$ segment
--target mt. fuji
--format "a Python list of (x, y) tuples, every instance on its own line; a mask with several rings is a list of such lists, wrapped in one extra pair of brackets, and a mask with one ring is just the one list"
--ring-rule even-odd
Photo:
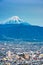
[(22, 19), (17, 16), (12, 16), (12, 17), (6, 20), (5, 20), (3, 24), (30, 24), (27, 22), (23, 21), (23, 19)]
[(0, 40), (5, 40), (3, 41), (7, 40), (5, 41), (9, 40), (7, 41), (11, 40), (10, 41), (12, 40), (19, 39), (26, 41), (30, 41), (33, 42), (31, 41), (38, 42), (43, 42), (43, 27), (32, 25), (27, 22), (23, 21), (22, 19), (17, 16), (14, 16), (6, 20), (1, 24), (0, 25)]

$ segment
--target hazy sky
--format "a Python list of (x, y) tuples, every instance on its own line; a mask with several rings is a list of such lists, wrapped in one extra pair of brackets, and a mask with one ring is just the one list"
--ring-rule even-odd
[(10, 17), (15, 16), (19, 16), (19, 17), (24, 19), (24, 20), (29, 22), (30, 24), (43, 26), (43, 0), (0, 0), (0, 22), (1, 22)]

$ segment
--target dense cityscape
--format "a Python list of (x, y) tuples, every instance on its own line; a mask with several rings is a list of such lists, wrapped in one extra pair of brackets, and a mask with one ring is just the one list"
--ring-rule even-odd
[(43, 65), (43, 42), (27, 42), (21, 41), (23, 42), (19, 41), (19, 43), (16, 39), (16, 41), (11, 42), (13, 41), (5, 41), (1, 42), (0, 40), (0, 65)]

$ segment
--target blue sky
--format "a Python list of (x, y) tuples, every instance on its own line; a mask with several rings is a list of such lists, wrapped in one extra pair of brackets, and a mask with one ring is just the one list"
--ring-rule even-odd
[(8, 18), (12, 17), (13, 16), (20, 16), (18, 17), (23, 18), (23, 20), (28, 21), (30, 24), (35, 25), (43, 26), (43, 0), (0, 0), (0, 22), (1, 22), (7, 19)]

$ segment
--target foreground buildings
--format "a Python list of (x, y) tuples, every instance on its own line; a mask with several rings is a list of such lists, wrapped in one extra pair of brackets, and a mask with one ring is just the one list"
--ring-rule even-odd
[(29, 43), (31, 42), (29, 42), (25, 44), (21, 44), (24, 42), (18, 44), (14, 44), (14, 41), (13, 43), (9, 42), (5, 43), (5, 42), (2, 43), (1, 41), (0, 46), (0, 65), (43, 65), (43, 45), (30, 44), (33, 42)]

